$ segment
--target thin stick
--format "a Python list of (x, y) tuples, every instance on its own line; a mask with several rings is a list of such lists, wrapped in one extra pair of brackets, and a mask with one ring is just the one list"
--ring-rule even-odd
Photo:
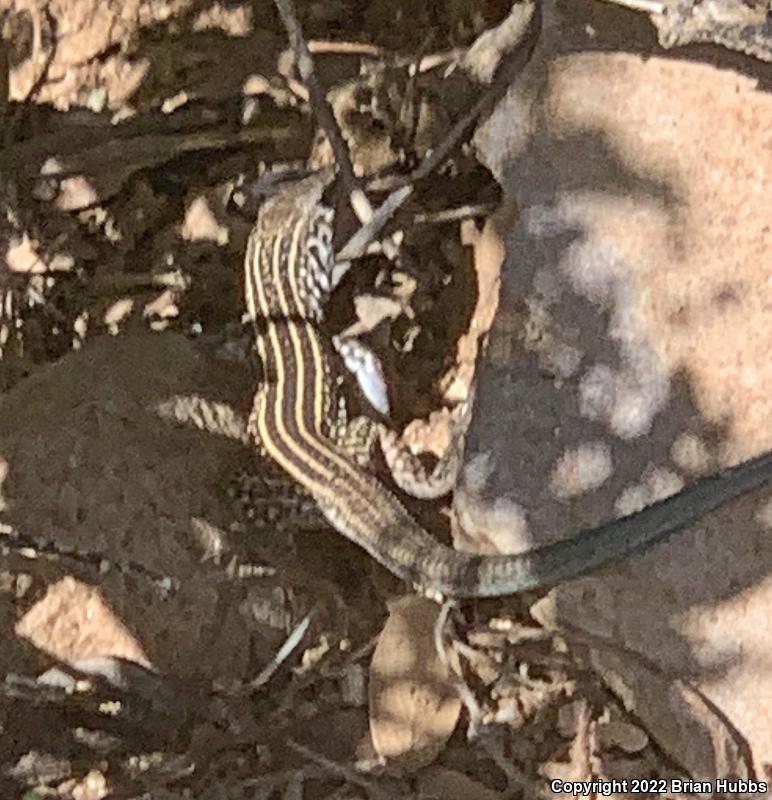
[(309, 52), (313, 54), (337, 54), (366, 56), (374, 58), (382, 58), (385, 52), (380, 48), (376, 46), (359, 42), (342, 41), (320, 40), (308, 40), (308, 46)]
[(366, 252), (368, 246), (378, 235), (383, 227), (410, 195), (414, 184), (426, 178), (442, 164), (453, 151), (469, 138), (479, 120), (489, 114), (530, 60), (541, 29), (541, 13), (539, 4), (534, 4), (532, 14), (512, 57), (500, 67), (494, 79), (470, 110), (458, 120), (441, 143), (425, 157), (417, 168), (405, 178), (387, 179), (375, 179), (368, 184), (368, 190), (385, 190), (397, 186), (374, 214), (373, 218), (367, 222), (355, 233), (336, 257), (337, 261), (353, 260)]
[[(95, 279), (92, 283), (91, 289), (98, 294), (103, 294), (158, 287), (183, 291), (190, 287), (191, 279), (180, 270), (174, 270), (161, 273), (152, 273), (148, 272), (119, 274)], [(48, 271), (49, 274), (62, 275), (60, 271)], [(67, 275), (73, 273), (63, 273)]]
[(313, 60), (296, 14), (292, 0), (274, 0), (289, 39), (290, 44), (296, 55), (298, 70), (303, 81), (308, 88), (311, 105), (320, 125), (330, 141), (344, 187), (349, 195), (357, 186), (348, 149), (324, 90), (318, 80), (314, 71)]
[(255, 690), (267, 683), (280, 666), (285, 661), (298, 645), (307, 630), (314, 612), (310, 612), (303, 619), (294, 629), (271, 661), (258, 675), (249, 685), (249, 690)]
[(452, 683), (461, 701), (466, 708), (469, 715), (468, 739), (476, 738), (481, 726), (482, 712), (471, 690), (461, 674), (456, 671), (448, 658), (444, 640), (444, 633), (451, 611), (457, 604), (451, 600), (445, 600), (440, 609), (434, 628), (434, 641), (437, 654), (447, 673), (448, 678)]
[[(473, 105), (452, 127), (442, 142), (424, 158), (419, 166), (406, 177), (397, 179), (397, 186), (413, 184), (426, 178), (440, 166), (454, 150), (466, 141), (471, 136), (478, 121), (492, 112), (498, 102), (529, 62), (537, 41), (541, 26), (541, 13), (539, 4), (534, 4), (532, 14), (519, 42), (510, 58), (499, 67), (493, 80)], [(391, 188), (395, 184), (387, 180), (376, 179), (368, 184), (368, 190), (382, 190)]]
[[(358, 55), (364, 57), (376, 59), (381, 58), (389, 58), (393, 60), (394, 65), (398, 67), (412, 64), (416, 62), (414, 57), (405, 58), (396, 57), (379, 47), (365, 43), (355, 42), (324, 40), (312, 40), (307, 41), (309, 52), (313, 55)], [(466, 48), (460, 47), (445, 51), (423, 55), (417, 61), (417, 73), (423, 73), (438, 67), (458, 60), (466, 53)]]
[(439, 146), (429, 154), (409, 177), (409, 182), (414, 183), (423, 179), (436, 170), (448, 157), (455, 148), (459, 146), (471, 136), (478, 121), (492, 112), (496, 105), (529, 62), (541, 29), (541, 14), (540, 3), (533, 6), (532, 14), (511, 59), (502, 64), (487, 90), (483, 92), (468, 112), (459, 119)]
[(403, 186), (392, 192), (382, 204), (372, 214), (371, 218), (367, 221), (355, 232), (336, 256), (336, 261), (340, 263), (357, 259), (364, 255), (370, 243), (377, 237), (384, 226), (409, 196), (413, 190), (412, 186)]
[(462, 221), (466, 219), (477, 217), (486, 217), (493, 213), (496, 207), (495, 203), (480, 203), (482, 204), (468, 205), (433, 212), (419, 213), (414, 216), (413, 220), (413, 224), (418, 225), (424, 225), (439, 224), (449, 222)]
[(609, 2), (619, 5), (635, 11), (642, 11), (651, 14), (660, 15), (665, 12), (666, 4), (660, 0), (605, 0)]
[(351, 784), (359, 786), (367, 791), (375, 800), (387, 800), (386, 794), (373, 782), (359, 775), (353, 768), (329, 759), (323, 755), (312, 750), (289, 738), (287, 745), (305, 758), (332, 773), (342, 778)]

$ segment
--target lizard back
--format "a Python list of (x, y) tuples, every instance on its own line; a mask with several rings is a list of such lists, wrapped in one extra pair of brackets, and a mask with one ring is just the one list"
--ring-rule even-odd
[(320, 173), (290, 186), (263, 205), (249, 240), (245, 262), (245, 290), (248, 313), (254, 323), (266, 379), (256, 395), (249, 428), (265, 453), (313, 497), (330, 523), (396, 575), (427, 591), (453, 597), (499, 596), (552, 585), (590, 571), (648, 547), (734, 497), (766, 482), (772, 474), (772, 452), (696, 483), (682, 492), (631, 515), (542, 548), (516, 555), (486, 556), (467, 554), (440, 544), (414, 520), (395, 494), (351, 459), (334, 438), (334, 409), (340, 366), (330, 343), (320, 329), (335, 266), (332, 245), (333, 212), (320, 201), (330, 173)]

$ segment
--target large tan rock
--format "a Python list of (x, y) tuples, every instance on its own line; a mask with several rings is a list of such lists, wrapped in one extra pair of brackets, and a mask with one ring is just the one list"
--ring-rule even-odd
[[(523, 88), (513, 92), (480, 138), (521, 207), (521, 223), (511, 230), (500, 305), (482, 382), (457, 509), (467, 523), (490, 521), (505, 549), (516, 551), (557, 539), (670, 494), (699, 475), (772, 448), (772, 96), (758, 88), (752, 59), (737, 71), (738, 58), (708, 48), (716, 64), (601, 50), (604, 27), (570, 19), (565, 2), (549, 20), (545, 40)], [(772, 621), (772, 492), (767, 488), (730, 504), (644, 556), (557, 589), (538, 612), (543, 619), (592, 644), (597, 667), (667, 751), (698, 778), (754, 770), (763, 778), (772, 761), (772, 676), (768, 668)]]

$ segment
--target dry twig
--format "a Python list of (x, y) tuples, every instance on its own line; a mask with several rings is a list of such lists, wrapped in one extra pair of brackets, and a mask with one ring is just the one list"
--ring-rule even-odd
[(268, 682), (281, 665), (297, 647), (308, 628), (313, 615), (313, 611), (307, 614), (293, 630), (271, 661), (255, 678), (248, 686), (249, 690), (253, 691), (261, 687)]
[(330, 759), (290, 739), (287, 742), (288, 746), (307, 759), (349, 782), (362, 788), (375, 800), (392, 800), (372, 781), (368, 780), (360, 775), (353, 768)]
[[(539, 4), (531, 4), (531, 15), (525, 23), (521, 37), (511, 56), (499, 68), (494, 78), (469, 111), (456, 122), (443, 140), (434, 150), (430, 151), (415, 170), (404, 178), (395, 177), (384, 179), (375, 179), (369, 183), (367, 189), (373, 191), (394, 189), (381, 206), (375, 211), (372, 219), (364, 223), (346, 244), (337, 257), (338, 261), (352, 260), (364, 254), (368, 246), (378, 235), (384, 226), (410, 195), (415, 184), (426, 178), (439, 168), (448, 157), (470, 137), (480, 120), (492, 112), (498, 102), (530, 60), (541, 29), (541, 13)], [(282, 3), (287, 0), (275, 0)]]
[(324, 91), (314, 71), (313, 59), (296, 14), (292, 0), (274, 0), (289, 38), (290, 44), (295, 53), (299, 73), (308, 90), (313, 111), (330, 142), (344, 187), (349, 197), (356, 188), (356, 181), (349, 152), (341, 131)]
[(438, 656), (446, 671), (461, 701), (466, 708), (470, 718), (468, 733), (469, 740), (475, 738), (481, 726), (482, 714), (480, 707), (473, 693), (461, 674), (454, 669), (448, 658), (444, 640), (444, 633), (450, 613), (457, 603), (451, 600), (446, 600), (443, 604), (438, 615), (434, 629), (434, 636), (435, 646)]

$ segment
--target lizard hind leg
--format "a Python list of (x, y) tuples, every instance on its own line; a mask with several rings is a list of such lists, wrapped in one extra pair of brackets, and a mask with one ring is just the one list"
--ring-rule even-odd
[(413, 454), (394, 431), (366, 416), (358, 416), (344, 422), (339, 422), (333, 433), (333, 438), (346, 455), (361, 467), (371, 472), (376, 472), (374, 446), (377, 440), (392, 478), (401, 490), (418, 499), (436, 499), (449, 493), (455, 485), (461, 462), (459, 448), (454, 440), (431, 471), (425, 468), (418, 455)]
[(381, 451), (395, 483), (402, 491), (418, 499), (437, 499), (452, 491), (456, 484), (462, 466), (466, 432), (470, 422), (473, 399), (471, 395), (451, 412), (449, 426), (449, 443), (431, 470), (427, 470), (417, 454), (392, 430), (380, 425), (379, 436)]
[(457, 441), (452, 441), (442, 457), (438, 459), (431, 471), (426, 468), (418, 455), (413, 453), (408, 446), (404, 444), (396, 432), (380, 425), (379, 437), (381, 450), (395, 484), (407, 494), (418, 499), (430, 500), (439, 498), (449, 493), (456, 484), (462, 461), (460, 448)]

